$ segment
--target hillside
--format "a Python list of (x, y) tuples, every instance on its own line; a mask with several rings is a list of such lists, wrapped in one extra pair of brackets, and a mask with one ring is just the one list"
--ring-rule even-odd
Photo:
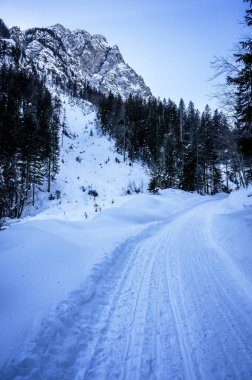
[[(61, 96), (66, 134), (61, 133), (60, 140), (61, 149), (60, 158), (60, 170), (52, 186), (51, 193), (38, 192), (34, 207), (30, 206), (26, 210), (24, 216), (39, 214), (37, 218), (44, 218), (51, 217), (70, 220), (84, 220), (91, 217), (109, 207), (118, 206), (127, 200), (130, 195), (147, 191), (149, 177), (147, 167), (138, 162), (131, 162), (128, 158), (124, 163), (124, 157), (117, 152), (113, 141), (102, 135), (95, 108), (92, 104), (65, 96)], [(95, 191), (98, 195), (94, 197)], [(50, 200), (47, 198), (56, 198)]]

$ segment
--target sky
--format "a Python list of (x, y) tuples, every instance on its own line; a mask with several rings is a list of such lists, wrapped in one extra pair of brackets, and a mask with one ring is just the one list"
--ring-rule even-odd
[(45, 27), (59, 23), (70, 29), (83, 29), (92, 34), (101, 34), (105, 36), (111, 46), (118, 45), (124, 59), (145, 81), (150, 88), (154, 96), (162, 98), (169, 98), (178, 103), (182, 97), (187, 105), (190, 100), (202, 111), (207, 103), (212, 108), (216, 108), (216, 102), (211, 96), (214, 92), (214, 83), (208, 80), (214, 74), (210, 64), (214, 57), (229, 54), (233, 47), (246, 32), (242, 23), (246, 6), (242, 0), (129, 0), (125, 1), (115, 0), (45, 0), (41, 1), (33, 0), (0, 0), (0, 16), (9, 27), (16, 25), (24, 29), (37, 26)]

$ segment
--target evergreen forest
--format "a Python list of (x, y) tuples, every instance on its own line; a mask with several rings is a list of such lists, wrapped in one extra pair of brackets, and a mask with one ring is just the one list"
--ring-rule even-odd
[[(116, 148), (124, 157), (132, 162), (140, 160), (147, 165), (150, 174), (149, 191), (154, 192), (166, 188), (174, 188), (197, 192), (201, 194), (215, 194), (222, 191), (228, 192), (241, 186), (246, 187), (252, 179), (252, 42), (250, 37), (246, 37), (239, 43), (239, 48), (233, 55), (234, 72), (226, 71), (226, 85), (234, 94), (233, 106), (234, 110), (232, 124), (220, 110), (213, 110), (207, 105), (201, 114), (191, 101), (187, 106), (182, 98), (177, 106), (171, 99), (163, 100), (152, 97), (145, 99), (139, 96), (130, 96), (125, 100), (110, 93), (106, 96), (88, 85), (55, 77), (55, 88), (66, 93), (72, 97), (89, 101), (97, 107), (102, 133), (115, 140)], [(52, 96), (46, 85), (46, 76), (39, 77), (35, 68), (29, 72), (19, 66), (20, 51), (15, 51), (15, 65), (2, 65), (0, 71), (0, 219), (7, 217), (20, 218), (27, 203), (34, 204), (36, 191), (46, 187), (50, 194), (51, 184), (59, 170), (60, 134), (65, 133), (62, 117), (62, 107), (58, 98)], [(250, 5), (245, 14), (245, 22), (250, 29), (252, 22), (252, 0), (243, 0)], [(1, 23), (1, 34), (8, 39), (8, 29)], [(220, 64), (218, 68), (223, 73), (226, 67)]]
[(58, 162), (59, 158), (59, 142), (60, 112), (61, 108), (60, 103), (57, 99), (53, 99), (50, 93), (45, 86), (36, 76), (36, 74), (28, 74), (24, 71), (3, 66), (0, 71), (0, 185), (0, 218), (7, 217), (16, 218), (20, 217), (27, 202), (35, 203), (35, 192), (46, 180), (47, 186), (47, 190), (50, 191), (51, 182), (55, 177), (59, 168)]

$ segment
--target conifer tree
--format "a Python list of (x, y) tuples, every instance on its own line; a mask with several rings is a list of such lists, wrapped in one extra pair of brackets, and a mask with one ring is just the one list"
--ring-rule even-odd
[(0, 186), (0, 217), (20, 217), (26, 204), (29, 202), (35, 203), (35, 187), (41, 185), (46, 177), (49, 183), (58, 170), (59, 144), (59, 130), (60, 122), (59, 118), (60, 106), (56, 101), (52, 101), (51, 96), (49, 92), (35, 74), (28, 74), (19, 69), (7, 68), (3, 66), (0, 70)]

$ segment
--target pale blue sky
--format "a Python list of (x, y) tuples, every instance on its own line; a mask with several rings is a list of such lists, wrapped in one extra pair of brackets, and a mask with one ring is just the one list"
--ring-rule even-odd
[(191, 99), (201, 111), (207, 102), (213, 109), (216, 105), (209, 97), (213, 90), (213, 83), (207, 80), (212, 74), (210, 63), (214, 55), (221, 55), (226, 54), (245, 32), (240, 22), (243, 21), (244, 11), (246, 7), (242, 0), (129, 0), (125, 1), (115, 0), (45, 0), (41, 1), (31, 0), (0, 0), (0, 16), (9, 27), (17, 25), (24, 29), (35, 26), (47, 26), (60, 23), (71, 29), (82, 28), (93, 34), (103, 34), (107, 39), (110, 45), (118, 45), (125, 59), (143, 78), (155, 96), (170, 98), (176, 102), (182, 97), (187, 104)]

